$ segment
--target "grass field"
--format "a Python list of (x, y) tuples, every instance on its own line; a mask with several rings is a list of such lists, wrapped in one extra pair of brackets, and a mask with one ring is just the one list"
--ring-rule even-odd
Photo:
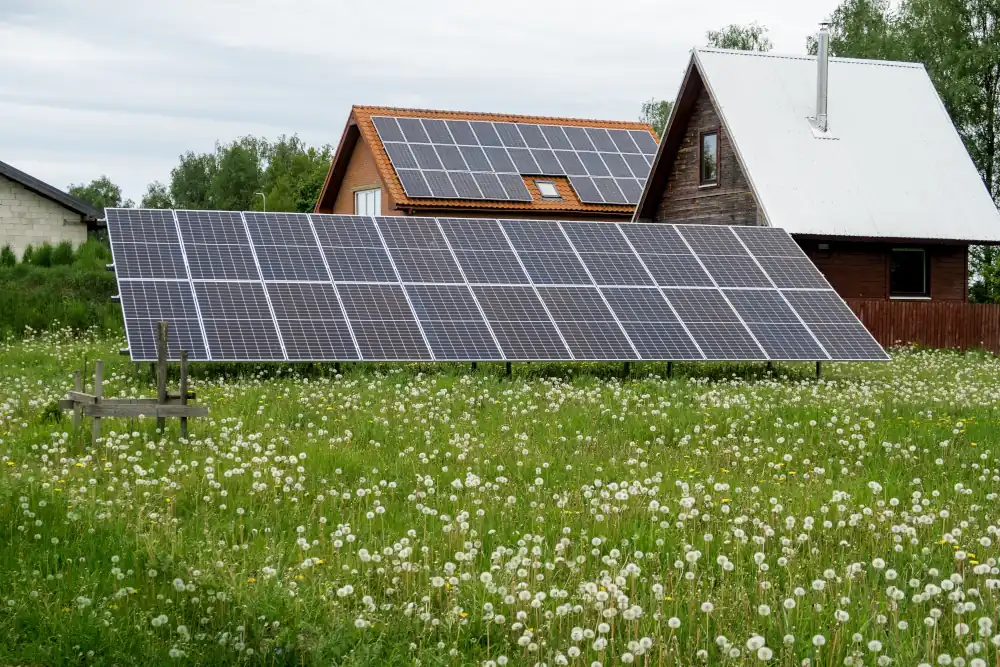
[(176, 423), (159, 435), (152, 420), (105, 420), (103, 440), (91, 444), (88, 427), (76, 434), (53, 406), (71, 385), (71, 371), (98, 358), (108, 359), (106, 395), (151, 395), (148, 376), (117, 356), (118, 343), (48, 335), (0, 346), (0, 664), (533, 665), (999, 665), (1000, 648), (998, 541), (1000, 537), (1000, 362), (986, 355), (904, 351), (883, 365), (828, 365), (818, 383), (807, 365), (777, 365), (772, 378), (760, 366), (680, 365), (669, 380), (662, 365), (634, 365), (631, 380), (618, 380), (619, 366), (519, 366), (509, 381), (498, 367), (346, 367), (339, 377), (328, 367), (199, 367), (193, 386), (212, 416), (192, 423), (190, 441), (180, 441)]

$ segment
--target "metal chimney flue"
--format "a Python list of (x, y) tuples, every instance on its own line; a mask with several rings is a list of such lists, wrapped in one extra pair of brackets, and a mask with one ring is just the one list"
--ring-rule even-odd
[(815, 120), (817, 129), (822, 132), (828, 132), (828, 85), (829, 63), (829, 22), (822, 22), (817, 37), (817, 89), (816, 112)]

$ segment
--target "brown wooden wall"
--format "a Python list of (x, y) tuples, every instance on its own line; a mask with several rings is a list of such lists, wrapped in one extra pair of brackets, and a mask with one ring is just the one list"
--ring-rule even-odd
[(927, 244), (893, 244), (843, 241), (839, 242), (823, 242), (829, 244), (829, 250), (819, 250), (820, 240), (796, 239), (800, 245), (841, 296), (847, 299), (889, 299), (889, 277), (892, 247), (923, 247), (927, 249), (930, 259), (930, 298), (934, 301), (966, 301), (968, 292), (967, 245)]
[[(706, 89), (702, 87), (695, 102), (675, 159), (670, 168), (666, 187), (653, 220), (661, 222), (713, 224), (757, 224), (758, 209), (750, 187), (743, 173), (728, 133), (724, 130)], [(720, 165), (718, 186), (702, 187), (699, 182), (700, 133), (714, 130), (719, 132)]]
[(901, 301), (854, 299), (847, 299), (847, 303), (877, 340), (885, 347), (912, 344), (933, 348), (984, 349), (1000, 354), (1000, 305), (988, 304), (973, 304), (956, 301)]

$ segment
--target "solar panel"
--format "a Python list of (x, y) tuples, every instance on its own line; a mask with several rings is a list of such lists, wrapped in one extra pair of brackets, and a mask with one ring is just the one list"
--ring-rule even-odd
[(297, 214), (248, 212), (244, 215), (264, 281), (284, 280), (299, 281), (328, 281), (329, 277), (322, 253), (317, 245), (312, 226), (307, 216)]
[(574, 188), (583, 203), (636, 204), (641, 194), (643, 181), (649, 174), (648, 155), (656, 152), (656, 143), (647, 131), (523, 123), (375, 116), (373, 123), (407, 196), (414, 198), (451, 198), (504, 201), (533, 201), (523, 182), (521, 176), (542, 175), (561, 177), (593, 176), (611, 179), (597, 184), (590, 180), (579, 180)]
[(160, 320), (169, 322), (168, 358), (178, 358), (180, 349), (187, 349), (191, 360), (204, 360), (208, 358), (190, 283), (186, 281), (138, 280), (121, 281), (119, 292), (130, 350), (134, 360), (153, 360), (157, 358), (156, 347), (157, 325)]
[(646, 359), (699, 360), (704, 358), (660, 291), (655, 289), (603, 288), (602, 292), (626, 333), (633, 343), (641, 358)]
[(468, 286), (413, 285), (405, 288), (436, 359), (463, 360), (480, 360), (503, 359), (502, 355)]
[(213, 360), (246, 361), (281, 359), (285, 356), (274, 318), (269, 306), (267, 296), (261, 283), (241, 282), (194, 282), (194, 288), (204, 326), (209, 352)]
[[(193, 359), (229, 361), (276, 360), (597, 360), (662, 359), (884, 360), (888, 357), (785, 232), (734, 227), (507, 220), (476, 220), (246, 212), (109, 210), (107, 215), (130, 351), (134, 360), (154, 359), (156, 322), (171, 323), (170, 356), (186, 348)], [(625, 135), (572, 133), (578, 142), (624, 141)], [(452, 126), (421, 122), (420, 130), (442, 142)], [(415, 137), (417, 126), (397, 123), (398, 132)], [(542, 126), (530, 141), (551, 140)]]
[(398, 285), (342, 284), (338, 289), (355, 336), (362, 359), (388, 361), (431, 360), (431, 355), (402, 287)]
[(538, 292), (576, 359), (637, 359), (638, 355), (597, 289), (590, 287), (539, 287)]
[(509, 360), (567, 360), (571, 356), (559, 332), (534, 289), (530, 287), (500, 286), (473, 286), (473, 291), (498, 341), (505, 358)]
[(340, 305), (336, 290), (332, 284), (300, 283), (270, 283), (265, 285), (289, 360), (346, 360), (359, 358), (350, 330)]

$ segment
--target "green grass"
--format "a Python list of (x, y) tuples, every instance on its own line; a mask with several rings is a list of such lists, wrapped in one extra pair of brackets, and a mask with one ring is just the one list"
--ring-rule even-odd
[(890, 365), (827, 364), (818, 383), (808, 365), (778, 364), (772, 377), (761, 366), (679, 365), (669, 380), (662, 365), (633, 365), (633, 377), (620, 381), (614, 365), (518, 365), (508, 381), (499, 366), (345, 366), (341, 376), (328, 366), (195, 366), (194, 388), (212, 416), (191, 422), (191, 439), (183, 443), (173, 422), (159, 435), (152, 420), (104, 420), (102, 441), (91, 443), (88, 427), (76, 433), (52, 405), (70, 387), (72, 370), (105, 358), (106, 395), (151, 395), (147, 373), (116, 356), (120, 343), (53, 332), (0, 347), (0, 664), (527, 665), (761, 665), (957, 665), (997, 665), (1000, 514), (999, 362), (987, 354), (899, 351)]

